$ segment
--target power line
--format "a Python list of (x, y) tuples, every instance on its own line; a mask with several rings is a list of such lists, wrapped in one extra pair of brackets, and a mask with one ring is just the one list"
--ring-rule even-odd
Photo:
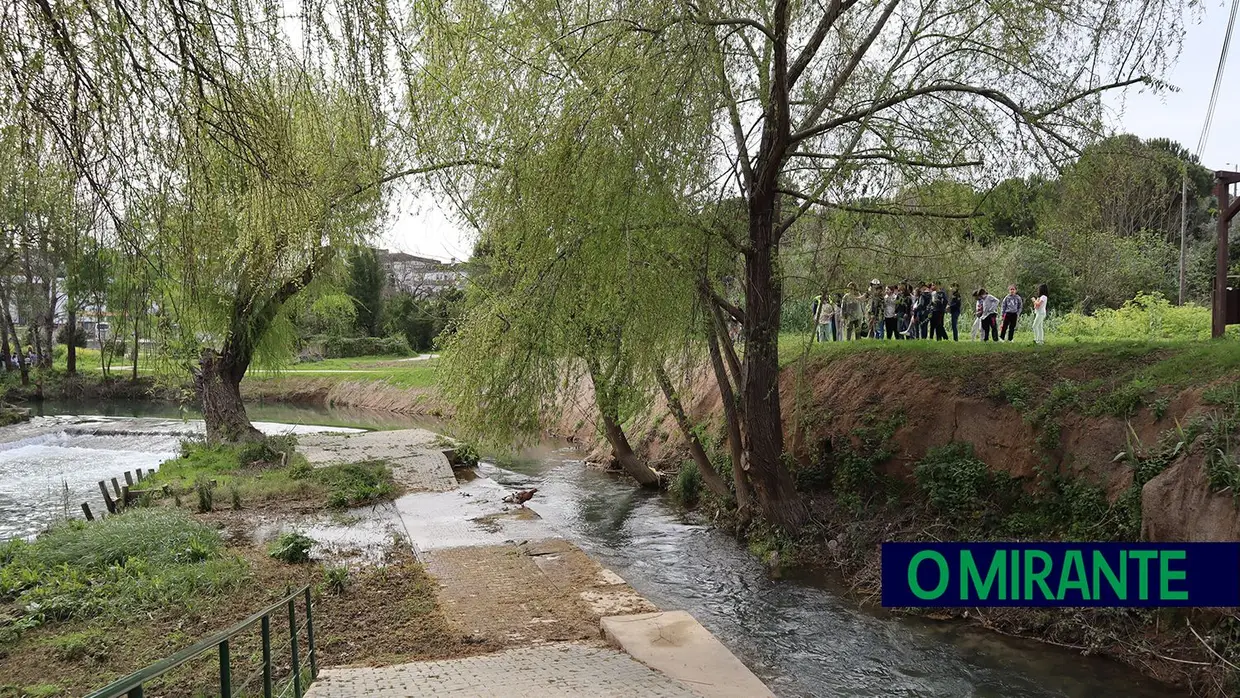
[(1224, 38), (1211, 96), (1207, 109), (1206, 116), (1196, 152), (1199, 162), (1202, 155), (1209, 136), (1216, 107), (1223, 80), (1224, 72), (1228, 56), (1231, 37), (1236, 20), (1238, 7), (1240, 9), (1240, 0), (1232, 0), (1230, 15)]

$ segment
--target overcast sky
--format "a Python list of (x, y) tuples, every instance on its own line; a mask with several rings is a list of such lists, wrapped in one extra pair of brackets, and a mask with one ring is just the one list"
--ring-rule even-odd
[[(1115, 128), (1146, 138), (1167, 137), (1179, 142), (1191, 151), (1196, 149), (1212, 89), (1230, 6), (1220, 0), (1206, 0), (1203, 19), (1189, 23), (1179, 61), (1165, 79), (1180, 90), (1157, 95), (1129, 90), (1122, 98), (1112, 97), (1108, 101), (1115, 113)], [(455, 221), (449, 206), (428, 197), (416, 199), (407, 194), (400, 213), (389, 225), (381, 244), (390, 249), (446, 260), (469, 258), (473, 244), (467, 228)], [(1240, 170), (1240, 71), (1240, 39), (1233, 38), (1223, 86), (1216, 109), (1213, 128), (1201, 158), (1206, 168)]]

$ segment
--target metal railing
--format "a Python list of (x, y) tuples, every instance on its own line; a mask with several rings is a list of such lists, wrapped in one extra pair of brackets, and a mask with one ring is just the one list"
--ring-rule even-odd
[(298, 597), (303, 597), (305, 605), (305, 628), (308, 647), (309, 679), (307, 686), (317, 675), (317, 662), (313, 626), (313, 617), (310, 586), (306, 585), (267, 608), (225, 630), (208, 637), (181, 651), (89, 694), (86, 698), (116, 698), (120, 696), (131, 698), (143, 698), (143, 684), (216, 648), (219, 658), (219, 695), (223, 698), (233, 698), (230, 644), (232, 638), (257, 623), (261, 623), (263, 698), (274, 698), (271, 632), (271, 618), (285, 607), (287, 611), (291, 656), (291, 687), (294, 698), (303, 696), (302, 673), (298, 643), (299, 628), (297, 624), (296, 604)]

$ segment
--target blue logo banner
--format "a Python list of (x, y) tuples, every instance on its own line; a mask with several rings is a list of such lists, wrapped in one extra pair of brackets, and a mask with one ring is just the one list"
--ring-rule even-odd
[(1240, 543), (984, 543), (882, 543), (882, 603), (883, 607), (1044, 606), (1087, 607), (1240, 607)]

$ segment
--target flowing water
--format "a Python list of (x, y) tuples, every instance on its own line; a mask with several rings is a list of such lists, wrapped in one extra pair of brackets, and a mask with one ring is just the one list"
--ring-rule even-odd
[[(584, 466), (572, 451), (548, 444), (519, 456), (481, 465), (479, 472), (506, 485), (539, 487), (531, 507), (568, 538), (613, 569), (659, 606), (688, 610), (781, 696), (896, 696), (919, 697), (1070, 698), (1106, 695), (1147, 697), (1175, 695), (1164, 686), (1139, 679), (1132, 670), (1113, 662), (1034, 642), (1014, 640), (959, 625), (899, 617), (859, 607), (823, 579), (775, 579), (734, 539), (682, 514), (660, 495), (639, 491), (626, 481)], [(55, 485), (65, 478), (88, 483), (154, 462), (177, 449), (176, 412), (159, 406), (111, 403), (111, 417), (145, 417), (163, 421), (160, 435), (74, 435), (22, 442), (5, 436), (17, 426), (0, 430), (0, 532), (29, 530), (31, 520), (21, 507), (56, 506)], [(250, 408), (251, 419), (297, 425), (325, 424), (383, 429), (417, 427), (443, 430), (444, 424), (416, 418), (351, 411), (259, 406)], [(46, 415), (101, 413), (101, 405), (45, 404)]]

